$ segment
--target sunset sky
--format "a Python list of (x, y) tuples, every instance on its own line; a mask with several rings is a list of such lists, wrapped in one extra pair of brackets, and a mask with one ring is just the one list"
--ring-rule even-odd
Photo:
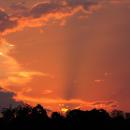
[(96, 107), (102, 107), (108, 109), (120, 109), (126, 111), (130, 111), (130, 34), (130, 0), (0, 0), (0, 88), (0, 105), (9, 105), (18, 101), (23, 101), (26, 103), (33, 105), (39, 103), (50, 109), (60, 109), (62, 106), (71, 108), (80, 107), (86, 109)]

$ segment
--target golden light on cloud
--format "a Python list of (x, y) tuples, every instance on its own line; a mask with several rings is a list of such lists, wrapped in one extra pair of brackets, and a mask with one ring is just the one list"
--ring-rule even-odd
[(39, 76), (51, 78), (53, 77), (49, 74), (41, 72), (25, 70), (26, 69), (22, 68), (20, 64), (11, 56), (10, 57), (10, 52), (14, 47), (15, 46), (11, 44), (4, 39), (2, 37), (0, 40), (0, 62), (1, 60), (0, 69), (0, 84), (2, 87), (4, 89), (8, 91), (14, 91), (16, 90), (11, 90), (10, 86), (20, 86), (25, 84), (31, 81), (31, 79), (35, 76)]

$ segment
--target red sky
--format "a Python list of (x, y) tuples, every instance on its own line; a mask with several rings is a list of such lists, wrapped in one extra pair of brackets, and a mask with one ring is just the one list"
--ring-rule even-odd
[(130, 68), (129, 70), (130, 62), (129, 58), (130, 52), (130, 44), (129, 46), (130, 39), (129, 35), (130, 31), (130, 18), (129, 14), (130, 8), (130, 1), (128, 0), (120, 1), (122, 0), (105, 0), (107, 1), (99, 0), (63, 0), (62, 2), (59, 0), (52, 1), (46, 0), (28, 0), (27, 2), (23, 0), (6, 0), (4, 1), (0, 1), (0, 33), (1, 37), (0, 46), (0, 79), (1, 87), (6, 91), (15, 93), (14, 99), (17, 100), (23, 101), (30, 104), (35, 104), (40, 103), (51, 109), (56, 109), (62, 107), (63, 104), (69, 107), (80, 107), (87, 108), (98, 107), (111, 108), (113, 109), (118, 108), (126, 111), (130, 111), (129, 99), (130, 85)]

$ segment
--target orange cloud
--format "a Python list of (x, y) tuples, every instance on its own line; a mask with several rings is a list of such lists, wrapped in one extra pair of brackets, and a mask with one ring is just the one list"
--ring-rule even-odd
[(36, 76), (43, 76), (51, 78), (51, 75), (50, 75), (46, 73), (38, 72), (36, 71), (26, 70), (23, 68), (22, 67), (14, 58), (9, 55), (10, 51), (14, 48), (14, 45), (11, 44), (4, 39), (0, 39), (0, 63), (1, 61), (0, 68), (0, 84), (5, 90), (12, 91), (9, 86), (18, 86), (28, 83), (26, 82), (30, 82), (33, 77)]
[(60, 110), (63, 106), (68, 108), (71, 109), (77, 108), (84, 109), (88, 109), (99, 108), (97, 109), (103, 108), (109, 110), (113, 109), (118, 107), (118, 103), (115, 101), (108, 101), (110, 100), (106, 101), (87, 101), (79, 99), (73, 99), (69, 100), (63, 99), (57, 98), (59, 99), (43, 98), (35, 98), (27, 96), (26, 96), (22, 93), (18, 93), (18, 94), (14, 96), (14, 99), (17, 101), (21, 101), (21, 100), (26, 103), (28, 103), (32, 105), (36, 105), (36, 103), (39, 103), (44, 105), (44, 106), (48, 108), (48, 107), (55, 110)]
[(48, 89), (46, 90), (45, 90), (41, 93), (44, 95), (45, 95), (53, 93), (53, 91)]
[(105, 81), (103, 80), (98, 79), (93, 81), (96, 83), (101, 83)]

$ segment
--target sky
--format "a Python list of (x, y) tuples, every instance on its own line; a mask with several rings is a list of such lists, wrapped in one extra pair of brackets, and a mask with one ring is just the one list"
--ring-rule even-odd
[(33, 105), (39, 103), (50, 109), (55, 110), (62, 108), (60, 107), (75, 108), (88, 109), (92, 108), (119, 109), (126, 111), (130, 111), (130, 106), (129, 102), (130, 96), (130, 58), (129, 60), (130, 52), (130, 14), (129, 16), (130, 8), (130, 0), (27, 0), (0, 0), (0, 89), (0, 105), (4, 106), (12, 104), (16, 105), (19, 102), (24, 102)]

